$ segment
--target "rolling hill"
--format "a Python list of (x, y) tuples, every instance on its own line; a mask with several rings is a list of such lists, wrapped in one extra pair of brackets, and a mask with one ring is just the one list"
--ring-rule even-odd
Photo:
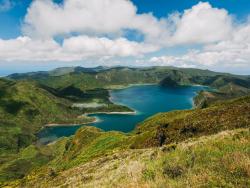
[(197, 109), (182, 111), (177, 111), (158, 114), (140, 123), (132, 133), (128, 134), (117, 132), (104, 132), (94, 127), (84, 127), (78, 130), (76, 134), (69, 138), (63, 138), (54, 143), (41, 147), (32, 145), (22, 150), (18, 153), (17, 157), (5, 164), (0, 170), (2, 185), (20, 187), (48, 187), (71, 186), (89, 187), (93, 186), (106, 187), (114, 187), (121, 185), (128, 187), (141, 185), (158, 187), (165, 185), (172, 187), (198, 186), (230, 186), (245, 187), (249, 186), (249, 142), (249, 134), (250, 118), (249, 114), (250, 106), (250, 97), (248, 96), (214, 104), (204, 109)]
[[(38, 72), (23, 74), (14, 74), (0, 80), (0, 179), (0, 186), (23, 187), (56, 187), (60, 185), (71, 186), (85, 185), (90, 187), (102, 182), (104, 187), (110, 186), (108, 177), (113, 179), (113, 187), (121, 184), (131, 186), (141, 185), (150, 186), (155, 185), (159, 186), (167, 184), (171, 187), (193, 186), (198, 184), (215, 187), (219, 185), (245, 187), (249, 184), (249, 151), (245, 148), (249, 146), (250, 106), (250, 77), (213, 72), (208, 70), (190, 69), (185, 69), (170, 67), (133, 68), (125, 67), (117, 67), (113, 68), (103, 67), (89, 68), (75, 67), (57, 69), (47, 72)], [(53, 143), (42, 145), (36, 142), (36, 133), (47, 124), (56, 123), (70, 124), (74, 123), (81, 124), (90, 122), (94, 119), (80, 115), (87, 112), (120, 111), (132, 111), (127, 107), (114, 104), (109, 100), (109, 89), (114, 89), (126, 87), (132, 84), (150, 84), (158, 84), (163, 87), (180, 87), (190, 85), (207, 85), (208, 89), (199, 93), (195, 98), (196, 109), (156, 114), (137, 125), (135, 130), (127, 134), (113, 131), (105, 132), (94, 127), (84, 127), (78, 130), (75, 135), (67, 138), (62, 138)], [(106, 105), (93, 108), (79, 108), (73, 107), (85, 103), (90, 104), (97, 103)], [(211, 159), (215, 159), (213, 165), (209, 167)], [(101, 176), (108, 173), (109, 177)], [(223, 171), (218, 171), (218, 166)], [(208, 178), (210, 183), (205, 183)], [(232, 165), (237, 161), (238, 165)], [(199, 177), (199, 173), (205, 176)]]

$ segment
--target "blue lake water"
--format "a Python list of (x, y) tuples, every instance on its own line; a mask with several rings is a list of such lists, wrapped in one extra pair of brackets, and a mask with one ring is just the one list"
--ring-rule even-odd
[[(111, 91), (111, 100), (116, 103), (125, 105), (137, 111), (136, 115), (109, 114), (102, 114), (90, 115), (98, 118), (100, 122), (90, 124), (106, 131), (114, 130), (118, 131), (127, 132), (132, 131), (138, 123), (155, 114), (161, 112), (165, 112), (174, 110), (187, 109), (192, 108), (193, 104), (193, 97), (201, 90), (205, 88), (201, 86), (193, 86), (174, 88), (164, 88), (157, 85), (142, 85), (138, 86), (135, 86), (124, 89)], [(45, 142), (52, 141), (60, 137), (73, 135), (81, 126), (70, 126), (68, 127), (52, 127), (43, 129), (38, 135), (40, 138), (41, 142)]]

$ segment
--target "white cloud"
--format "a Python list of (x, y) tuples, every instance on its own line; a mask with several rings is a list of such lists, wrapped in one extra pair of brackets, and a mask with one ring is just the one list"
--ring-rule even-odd
[(28, 37), (18, 37), (17, 39), (7, 40), (0, 40), (0, 59), (3, 60), (13, 61), (14, 60), (26, 60), (30, 61), (34, 60), (39, 61), (50, 61), (54, 60), (61, 61), (75, 61), (82, 60), (89, 57), (104, 58), (113, 57), (138, 56), (144, 53), (154, 51), (156, 50), (156, 47), (149, 45), (145, 45), (140, 43), (129, 41), (124, 38), (119, 38), (115, 40), (111, 40), (107, 38), (102, 38), (83, 36), (78, 36), (65, 39), (62, 45), (60, 45), (52, 39), (32, 39)]
[(242, 68), (250, 70), (250, 23), (246, 23), (237, 27), (232, 34), (232, 38), (222, 41), (218, 42), (214, 44), (205, 45), (202, 50), (197, 50), (191, 51), (184, 55), (178, 56), (165, 56), (155, 57), (151, 58), (150, 62), (156, 63), (160, 63), (162, 65), (172, 65), (179, 66), (183, 64), (199, 67), (203, 67), (216, 69), (216, 67), (224, 68), (226, 72), (227, 68)]
[(157, 47), (140, 43), (129, 41), (128, 40), (124, 38), (120, 38), (113, 40), (111, 40), (107, 38), (91, 38), (87, 36), (79, 36), (77, 37), (73, 37), (65, 40), (63, 44), (63, 49), (68, 52), (70, 52), (82, 54), (88, 54), (94, 56), (98, 53), (98, 56), (107, 56), (105, 55), (112, 56), (134, 56), (139, 55), (157, 50)]
[(50, 0), (37, 0), (32, 3), (24, 20), (23, 30), (24, 34), (31, 36), (42, 37), (50, 37), (58, 35), (69, 34), (73, 32), (88, 34), (104, 34), (119, 33), (124, 29), (135, 29), (140, 31), (149, 37), (159, 36), (162, 31), (161, 26), (157, 19), (150, 14), (137, 14), (137, 9), (131, 1), (125, 0), (90, 0), (92, 1), (84, 0), (66, 0), (61, 4), (57, 4)]
[(131, 1), (125, 0), (93, 0), (89, 1), (83, 0), (68, 0), (61, 4), (57, 4), (50, 0), (36, 0), (31, 5), (25, 18), (22, 30), (26, 35), (34, 37), (51, 37), (59, 35), (69, 34), (73, 32), (96, 35), (111, 34), (121, 34), (124, 29), (134, 29), (144, 34), (146, 38), (146, 42), (160, 44), (163, 46), (169, 46), (178, 44), (195, 43), (208, 43), (223, 40), (230, 37), (232, 29), (232, 21), (226, 10), (214, 8), (208, 3), (199, 3), (191, 8), (192, 9), (185, 10), (183, 14), (173, 14), (168, 17), (159, 20), (150, 13), (146, 14), (137, 14), (137, 9)]
[[(188, 53), (178, 56), (162, 56), (136, 61), (136, 59), (134, 65), (140, 64), (161, 65), (170, 65), (182, 67), (243, 67), (250, 68), (250, 22), (240, 24), (236, 24), (229, 13), (224, 9), (213, 8), (209, 3), (201, 2), (182, 13), (175, 13), (161, 19), (155, 18), (152, 13), (142, 14), (138, 14), (136, 6), (130, 0), (65, 0), (60, 4), (55, 3), (51, 0), (34, 0), (29, 8), (22, 27), (23, 35), (16, 39), (6, 40), (0, 40), (0, 60), (7, 60), (12, 61), (16, 60), (35, 61), (80, 61), (89, 58), (93, 58), (105, 60), (115, 57), (121, 58), (131, 56), (137, 57), (147, 53), (155, 52), (161, 49), (176, 46), (195, 44), (199, 44), (202, 46), (200, 50), (191, 49)], [(145, 39), (141, 42), (131, 41), (125, 37), (124, 32), (125, 29), (135, 30), (145, 35)], [(57, 36), (63, 37), (61, 45), (53, 39)], [(71, 37), (72, 33), (78, 36)]]
[(54, 41), (52, 40), (33, 40), (28, 37), (17, 37), (19, 38), (8, 40), (1, 40), (0, 38), (0, 59), (3, 60), (9, 60), (7, 61), (16, 60), (33, 60), (35, 61), (40, 59), (49, 60), (48, 56), (54, 56), (54, 54), (57, 54), (59, 49), (60, 49), (59, 45)]
[(156, 66), (173, 66), (187, 68), (195, 68), (196, 66), (196, 64), (194, 64), (191, 62), (187, 62), (185, 59), (185, 57), (166, 56), (161, 56), (157, 57), (152, 57), (149, 61), (150, 64), (152, 65), (152, 64)]
[(214, 8), (208, 3), (201, 3), (201, 2), (196, 5), (191, 8), (192, 9), (185, 10), (183, 15), (177, 14), (172, 15), (171, 20), (175, 25), (175, 31), (172, 37), (172, 42), (175, 44), (183, 44), (187, 43), (191, 44), (198, 43), (209, 43), (224, 40), (230, 38), (233, 30), (232, 21), (231, 17), (225, 9), (220, 9)]

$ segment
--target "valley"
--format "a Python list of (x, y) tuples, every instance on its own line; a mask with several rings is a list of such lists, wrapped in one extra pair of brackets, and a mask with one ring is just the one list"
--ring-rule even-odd
[[(0, 126), (1, 130), (0, 141), (1, 148), (0, 155), (1, 162), (0, 173), (1, 186), (26, 187), (59, 185), (63, 174), (82, 168), (78, 165), (94, 165), (99, 168), (98, 164), (91, 161), (107, 160), (111, 157), (125, 152), (130, 162), (134, 155), (141, 156), (144, 162), (144, 154), (151, 157), (151, 152), (156, 151), (159, 162), (165, 155), (160, 148), (176, 148), (179, 143), (186, 142), (189, 146), (193, 139), (197, 141), (203, 137), (209, 137), (224, 131), (229, 131), (231, 135), (238, 134), (239, 131), (243, 131), (242, 139), (248, 139), (247, 135), (249, 131), (250, 120), (249, 113), (250, 77), (214, 72), (206, 70), (165, 67), (136, 68), (122, 67), (109, 68), (105, 67), (89, 68), (76, 67), (72, 68), (61, 68), (47, 72), (39, 72), (20, 74), (15, 74), (0, 79)], [(165, 174), (157, 174), (157, 164), (152, 164), (140, 162), (143, 167), (135, 176), (143, 179), (137, 180), (142, 184), (149, 185)], [(85, 179), (85, 175), (79, 176), (80, 180), (72, 182), (68, 179), (69, 186), (81, 183), (92, 185), (98, 175), (93, 172), (90, 179)], [(160, 180), (172, 183), (171, 174), (166, 178)], [(180, 173), (192, 167), (179, 167)], [(243, 148), (240, 155), (247, 156), (247, 151)], [(243, 187), (247, 184), (244, 178), (240, 183)], [(134, 113), (134, 109), (137, 113), (133, 115), (126, 115), (123, 113)], [(223, 143), (228, 141), (219, 139), (218, 142)], [(41, 142), (37, 142), (41, 137), (45, 139)], [(121, 183), (119, 179), (114, 179), (116, 183)], [(96, 118), (104, 121), (95, 122)], [(146, 165), (154, 165), (152, 169)], [(64, 126), (66, 125), (81, 125), (79, 126)], [(245, 174), (246, 168), (242, 167)], [(118, 163), (117, 169), (121, 168)]]
[(250, 188), (250, 0), (179, 0), (47, 0), (0, 0), (0, 188)]

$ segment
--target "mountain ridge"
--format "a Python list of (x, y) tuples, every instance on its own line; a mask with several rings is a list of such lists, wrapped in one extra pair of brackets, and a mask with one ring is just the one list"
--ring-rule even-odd
[[(161, 67), (148, 67), (144, 68), (126, 67), (120, 67), (105, 67), (87, 68), (89, 72), (84, 68), (81, 67), (69, 68), (74, 70), (79, 69), (79, 71), (73, 71), (63, 74), (57, 76), (49, 75), (49, 71), (46, 75), (38, 73), (26, 74), (22, 74), (18, 76), (10, 75), (8, 78), (16, 80), (24, 79), (29, 80), (34, 80), (43, 85), (46, 85), (52, 88), (58, 89), (62, 89), (66, 87), (74, 87), (83, 91), (99, 89), (113, 89), (118, 88), (121, 86), (126, 86), (130, 84), (146, 84), (148, 83), (159, 84), (164, 87), (174, 87), (190, 85), (204, 85), (216, 90), (216, 91), (209, 90), (205, 92), (201, 92), (195, 100), (196, 106), (203, 108), (209, 103), (211, 103), (217, 100), (229, 99), (235, 97), (243, 96), (250, 93), (250, 76), (244, 75), (235, 75), (227, 73), (221, 73), (208, 70), (203, 70), (191, 68)], [(206, 92), (210, 92), (208, 96)], [(98, 69), (98, 71), (94, 70)]]

